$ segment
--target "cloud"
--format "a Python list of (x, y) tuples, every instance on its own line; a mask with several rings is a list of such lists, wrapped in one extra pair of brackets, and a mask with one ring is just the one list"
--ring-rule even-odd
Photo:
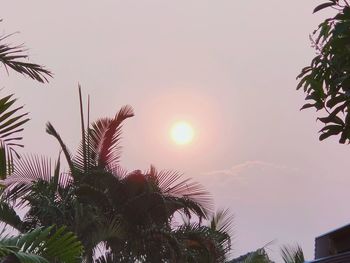
[(298, 169), (292, 168), (290, 168), (286, 166), (272, 163), (259, 160), (251, 160), (235, 165), (228, 169), (216, 170), (210, 171), (208, 172), (204, 172), (203, 175), (227, 175), (229, 176), (240, 175), (243, 171), (254, 168), (255, 169), (266, 170), (264, 169), (270, 168), (276, 170), (285, 170), (283, 171), (292, 170), (294, 171)]

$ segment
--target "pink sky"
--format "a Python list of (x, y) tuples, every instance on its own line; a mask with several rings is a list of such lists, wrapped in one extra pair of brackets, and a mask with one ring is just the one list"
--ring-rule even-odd
[[(229, 207), (235, 215), (235, 238), (233, 244), (234, 255), (239, 255), (262, 246), (273, 240), (277, 241), (269, 248), (276, 259), (279, 245), (299, 243), (304, 249), (309, 260), (313, 258), (314, 237), (350, 222), (350, 212), (348, 208), (350, 177), (349, 146), (338, 145), (334, 138), (320, 144), (317, 133), (320, 124), (315, 122), (315, 114), (310, 111), (299, 112), (304, 96), (295, 90), (297, 82), (295, 78), (303, 66), (307, 65), (314, 54), (307, 35), (318, 25), (324, 14), (312, 15), (312, 10), (320, 1), (297, 0), (293, 1), (178, 0), (72, 1), (3, 1), (2, 33), (21, 32), (12, 38), (13, 43), (26, 43), (32, 60), (44, 64), (54, 72), (55, 77), (48, 85), (42, 85), (12, 73), (7, 77), (3, 71), (2, 85), (6, 92), (15, 92), (30, 113), (31, 119), (25, 130), (26, 152), (57, 156), (58, 146), (52, 138), (45, 134), (45, 123), (50, 120), (73, 150), (80, 140), (77, 83), (81, 83), (85, 93), (92, 96), (92, 117), (111, 116), (125, 103), (134, 106), (136, 116), (127, 122), (124, 131), (122, 164), (129, 169), (146, 169), (152, 163), (159, 169), (175, 169), (200, 182), (212, 192), (217, 207)], [(197, 136), (191, 146), (179, 148), (169, 141), (168, 128), (177, 119), (185, 119), (193, 124)]]

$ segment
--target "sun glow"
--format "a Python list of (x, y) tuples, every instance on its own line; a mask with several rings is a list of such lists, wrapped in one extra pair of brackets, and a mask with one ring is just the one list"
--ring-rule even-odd
[(183, 145), (190, 143), (193, 139), (194, 135), (194, 131), (190, 124), (189, 124), (186, 122), (178, 122), (174, 124), (171, 129), (171, 137), (176, 144)]

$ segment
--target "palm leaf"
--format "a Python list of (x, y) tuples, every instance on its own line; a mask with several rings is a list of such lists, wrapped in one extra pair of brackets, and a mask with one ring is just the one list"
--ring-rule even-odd
[(115, 217), (98, 224), (96, 228), (90, 230), (89, 235), (85, 235), (85, 241), (88, 245), (85, 246), (86, 251), (91, 250), (93, 255), (95, 255), (96, 251), (99, 246), (106, 248), (106, 246), (110, 240), (124, 240), (127, 235), (124, 229), (121, 218)]
[(55, 138), (56, 138), (60, 145), (65, 156), (67, 162), (72, 173), (73, 175), (73, 172), (75, 169), (72, 161), (71, 154), (68, 148), (63, 141), (61, 137), (53, 126), (49, 121), (46, 125), (46, 132), (50, 135), (51, 135)]
[(20, 142), (23, 138), (17, 134), (23, 131), (23, 126), (29, 119), (27, 117), (28, 113), (23, 113), (17, 114), (22, 110), (23, 106), (17, 107), (12, 107), (17, 100), (13, 98), (13, 94), (0, 98), (0, 179), (4, 179), (12, 170), (13, 158), (14, 155), (18, 157), (18, 153), (16, 151), (16, 147), (24, 147)]
[(43, 83), (48, 81), (47, 77), (52, 77), (52, 73), (46, 69), (42, 66), (34, 63), (27, 62), (28, 56), (26, 53), (26, 50), (23, 45), (14, 46), (2, 42), (6, 39), (11, 35), (7, 35), (0, 38), (0, 61), (5, 67), (8, 73), (8, 67), (19, 73), (29, 77), (35, 80)]
[(106, 167), (106, 170), (112, 174), (114, 176), (119, 179), (123, 179), (124, 178), (128, 175), (128, 171), (124, 168), (118, 164), (113, 164)]
[(285, 263), (303, 263), (305, 262), (304, 255), (302, 248), (298, 245), (294, 247), (290, 246), (284, 246), (281, 248), (281, 252), (282, 258)]
[[(272, 263), (272, 262), (269, 258), (264, 248), (260, 248), (255, 251), (248, 254), (244, 261), (241, 262), (245, 263)], [(235, 262), (234, 260), (233, 262)]]
[(87, 174), (97, 166), (97, 162), (96, 157), (98, 154), (96, 150), (91, 142), (91, 138), (90, 129), (88, 134), (87, 132), (86, 132), (84, 140), (81, 140), (81, 142), (78, 148), (77, 152), (72, 161), (73, 161), (74, 168), (78, 172)]
[(16, 251), (19, 249), (17, 247), (9, 246), (5, 244), (3, 244), (0, 240), (0, 256), (1, 258), (3, 263), (48, 263), (50, 262), (41, 256), (29, 253), (25, 253), (20, 251)]
[(46, 263), (54, 261), (58, 261), (64, 263), (75, 263), (80, 262), (80, 256), (82, 255), (83, 249), (81, 243), (73, 233), (66, 231), (66, 227), (61, 227), (54, 231), (54, 227), (50, 227), (46, 228), (39, 228), (22, 235), (10, 237), (5, 237), (0, 240), (0, 252), (2, 247), (7, 248), (7, 249), (12, 248), (7, 255), (16, 257), (21, 263)]
[(41, 157), (34, 155), (24, 155), (19, 159), (15, 161), (15, 166), (13, 174), (0, 182), (6, 186), (14, 186), (18, 184), (24, 184), (28, 185), (36, 181), (43, 180), (49, 182), (51, 177), (52, 172), (51, 163), (50, 159), (45, 157)]
[[(232, 238), (233, 234), (233, 216), (228, 209), (224, 209), (218, 211), (212, 216), (210, 221), (209, 222), (209, 226), (212, 230), (217, 231), (222, 234), (223, 242), (222, 246), (227, 247), (231, 247)], [(229, 256), (230, 252), (229, 250), (226, 255)], [(228, 235), (231, 238), (227, 238)]]
[(233, 221), (233, 216), (228, 209), (224, 209), (216, 212), (212, 217), (210, 221), (210, 227), (214, 230), (215, 230), (228, 233), (229, 234), (231, 234), (233, 230), (232, 231), (233, 225), (232, 227)]
[(183, 252), (186, 258), (186, 262), (225, 262), (227, 256), (230, 249), (230, 238), (227, 234), (217, 231), (205, 226), (201, 226), (200, 224), (195, 223), (193, 224), (184, 224), (174, 231), (174, 234), (184, 247)]
[(121, 135), (122, 122), (126, 119), (131, 117), (135, 115), (134, 114), (132, 107), (127, 105), (120, 109), (114, 118), (103, 118), (98, 120), (92, 124), (91, 135), (91, 141), (95, 150), (97, 154), (96, 159), (98, 166), (104, 167), (115, 164), (119, 160), (121, 147), (120, 148), (119, 143)]
[(250, 252), (237, 258), (232, 259), (229, 263), (274, 263), (269, 258), (264, 247), (262, 248), (260, 248), (252, 252)]
[[(23, 155), (20, 159), (16, 159), (14, 163), (14, 170), (12, 175), (3, 180), (0, 180), (0, 183), (6, 187), (3, 194), (4, 198), (10, 201), (14, 201), (18, 199), (24, 200), (23, 198), (30, 192), (33, 184), (40, 181), (44, 181), (48, 183), (51, 183), (55, 190), (58, 190), (59, 187), (65, 188), (71, 183), (72, 179), (70, 174), (63, 173), (59, 172), (59, 168), (60, 164), (58, 160), (54, 168), (52, 166), (51, 161), (49, 158), (33, 155)], [(25, 203), (21, 202), (19, 204), (23, 205)]]
[(178, 172), (170, 171), (160, 171), (159, 173), (153, 165), (147, 173), (148, 177), (152, 178), (161, 191), (166, 197), (175, 198), (181, 198), (177, 200), (179, 201), (181, 199), (191, 207), (195, 208), (194, 204), (197, 204), (197, 208), (194, 210), (199, 216), (206, 217), (213, 211), (213, 203), (212, 198), (208, 191), (206, 191), (202, 185), (189, 179), (181, 180), (181, 176)]

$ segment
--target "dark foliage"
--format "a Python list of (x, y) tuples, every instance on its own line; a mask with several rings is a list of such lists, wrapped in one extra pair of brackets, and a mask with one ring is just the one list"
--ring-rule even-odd
[(338, 13), (333, 17), (327, 19), (319, 25), (318, 29), (313, 32), (312, 39), (313, 46), (317, 53), (316, 57), (312, 60), (311, 65), (304, 68), (298, 77), (300, 81), (296, 89), (302, 89), (306, 94), (306, 100), (310, 101), (304, 105), (301, 109), (314, 108), (321, 113), (317, 119), (326, 125), (320, 131), (320, 135), (319, 139), (323, 140), (331, 136), (339, 136), (339, 143), (350, 143), (350, 41), (350, 7), (348, 1), (336, 0), (330, 0), (315, 8), (314, 13), (327, 8), (334, 8)]

